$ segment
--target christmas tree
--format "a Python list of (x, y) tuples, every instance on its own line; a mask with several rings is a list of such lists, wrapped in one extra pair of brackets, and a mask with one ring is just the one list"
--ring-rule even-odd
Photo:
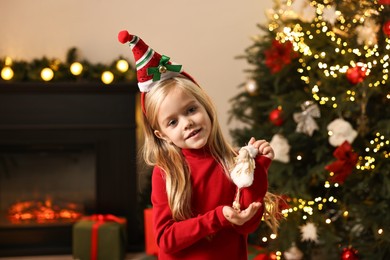
[(325, 259), (390, 259), (390, 81), (389, 77), (390, 59), (390, 0), (275, 0), (273, 9), (267, 12), (268, 20), (267, 24), (259, 26), (260, 31), (246, 51), (244, 56), (250, 65), (248, 71), (248, 80), (240, 86), (240, 93), (232, 99), (231, 120), (241, 121), (240, 127), (230, 131), (237, 146), (247, 143), (251, 136), (258, 138), (270, 140), (276, 155), (269, 171), (269, 190), (282, 196), (281, 210), (284, 216), (278, 234), (274, 234), (263, 224), (250, 241), (273, 251), (277, 259), (315, 259), (316, 251), (325, 252)]

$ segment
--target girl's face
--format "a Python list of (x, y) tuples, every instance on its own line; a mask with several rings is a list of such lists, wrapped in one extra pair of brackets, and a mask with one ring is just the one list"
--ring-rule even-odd
[(155, 130), (155, 135), (160, 138), (181, 148), (188, 149), (199, 149), (206, 145), (211, 132), (211, 121), (204, 107), (193, 96), (186, 93), (181, 88), (173, 88), (168, 94), (162, 102), (158, 112), (158, 123), (161, 130)]

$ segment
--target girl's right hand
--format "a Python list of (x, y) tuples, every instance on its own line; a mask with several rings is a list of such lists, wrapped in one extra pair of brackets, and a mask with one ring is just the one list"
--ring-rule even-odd
[(261, 206), (261, 202), (254, 202), (249, 205), (247, 209), (240, 211), (238, 211), (232, 208), (233, 207), (225, 206), (223, 208), (223, 214), (227, 220), (231, 223), (235, 225), (241, 226), (249, 220), (254, 216)]
[(252, 137), (249, 142), (248, 144), (252, 145), (257, 149), (258, 149), (260, 155), (263, 155), (273, 160), (275, 155), (274, 152), (273, 148), (270, 145), (266, 140), (257, 140), (253, 137)]

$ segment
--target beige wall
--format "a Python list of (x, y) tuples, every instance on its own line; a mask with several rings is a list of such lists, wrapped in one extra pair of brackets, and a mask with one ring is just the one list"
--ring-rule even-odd
[(238, 60), (234, 58), (244, 53), (244, 49), (251, 44), (250, 37), (259, 33), (256, 24), (265, 22), (265, 10), (272, 6), (272, 0), (207, 0), (194, 1), (180, 0), (151, 1), (109, 0), (0, 0), (0, 57), (9, 56), (15, 59), (29, 60), (46, 56), (50, 58), (56, 57), (63, 60), (68, 49), (74, 46), (78, 48), (81, 57), (93, 62), (109, 63), (120, 55), (124, 55), (133, 60), (129, 47), (117, 43), (117, 32), (123, 29), (140, 36), (157, 51), (171, 57), (173, 61), (183, 64), (185, 70), (194, 76), (214, 100), (217, 107), (222, 128), (229, 139), (228, 130), (232, 125), (227, 125), (229, 104), (228, 100), (238, 92), (237, 86), (247, 78), (243, 70), (249, 67), (244, 60)]

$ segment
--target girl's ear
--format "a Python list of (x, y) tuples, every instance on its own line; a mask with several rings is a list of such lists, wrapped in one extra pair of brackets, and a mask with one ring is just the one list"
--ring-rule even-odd
[(165, 141), (169, 143), (171, 142), (163, 133), (158, 130), (154, 130), (154, 133), (156, 137)]

